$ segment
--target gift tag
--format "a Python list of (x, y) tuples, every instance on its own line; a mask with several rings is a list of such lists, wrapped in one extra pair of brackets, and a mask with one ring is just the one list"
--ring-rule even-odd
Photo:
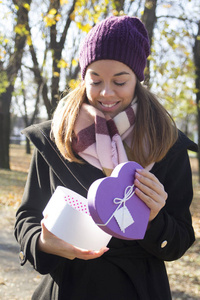
[(136, 169), (143, 169), (140, 165), (134, 162), (127, 162), (118, 165), (112, 172), (111, 176), (96, 180), (89, 188), (87, 197), (90, 214), (95, 222), (102, 230), (115, 237), (129, 240), (130, 239), (143, 239), (148, 223), (150, 213), (150, 209), (146, 205), (135, 193), (134, 181)]
[(134, 223), (134, 221), (131, 214), (130, 213), (126, 206), (123, 207), (119, 209), (114, 212), (114, 216), (122, 232), (124, 233), (126, 228)]

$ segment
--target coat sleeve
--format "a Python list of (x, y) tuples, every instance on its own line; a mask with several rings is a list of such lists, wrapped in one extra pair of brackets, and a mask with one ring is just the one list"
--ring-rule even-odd
[[(191, 169), (188, 155), (186, 149), (184, 149), (160, 163), (160, 168), (158, 177), (155, 171), (155, 174), (160, 180), (159, 175), (162, 179), (161, 180), (168, 195), (165, 207), (161, 210), (157, 216), (152, 222), (150, 227), (147, 231), (144, 239), (138, 242), (147, 251), (162, 260), (171, 261), (180, 258), (192, 244), (195, 240), (190, 211), (189, 209), (193, 196), (192, 180)], [(161, 164), (167, 164), (167, 168), (163, 168)], [(161, 171), (160, 170), (166, 170), (165, 173), (160, 175)]]
[(42, 274), (46, 274), (52, 271), (57, 265), (61, 259), (57, 256), (52, 255), (42, 252), (37, 249), (37, 241), (39, 237), (41, 231), (41, 227), (40, 223), (43, 217), (42, 212), (51, 196), (51, 192), (49, 174), (49, 167), (45, 161), (37, 150), (35, 150), (31, 164), (27, 180), (21, 205), (18, 210), (16, 215), (15, 232), (15, 236), (20, 245), (21, 249), (21, 265), (25, 264), (28, 259), (35, 269)]

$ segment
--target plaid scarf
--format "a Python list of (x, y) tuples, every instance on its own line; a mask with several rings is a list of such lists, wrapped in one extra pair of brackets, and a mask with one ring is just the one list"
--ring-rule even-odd
[(125, 110), (121, 112), (112, 119), (107, 117), (100, 111), (94, 107), (88, 104), (83, 103), (78, 117), (75, 123), (74, 132), (75, 136), (72, 143), (73, 150), (81, 157), (92, 165), (102, 170), (106, 176), (110, 176), (114, 168), (119, 164), (128, 161), (127, 155), (123, 143), (124, 141), (130, 148), (131, 140), (131, 135), (134, 125), (137, 106), (136, 99), (134, 99), (130, 106)]

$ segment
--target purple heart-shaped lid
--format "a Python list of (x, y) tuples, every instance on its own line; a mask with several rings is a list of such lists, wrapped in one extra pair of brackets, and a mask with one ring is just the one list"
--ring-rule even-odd
[(135, 193), (134, 181), (136, 169), (143, 169), (140, 165), (135, 162), (127, 162), (118, 165), (112, 172), (111, 176), (99, 179), (93, 182), (89, 189), (87, 197), (89, 209), (91, 215), (95, 223), (103, 230), (107, 233), (115, 237), (128, 240), (135, 239), (143, 239), (147, 228), (150, 213), (150, 209), (146, 205)]

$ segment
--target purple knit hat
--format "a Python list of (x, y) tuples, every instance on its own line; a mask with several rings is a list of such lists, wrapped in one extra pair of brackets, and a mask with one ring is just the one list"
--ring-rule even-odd
[(142, 22), (138, 18), (126, 16), (115, 17), (117, 16), (110, 16), (93, 27), (88, 34), (83, 42), (80, 49), (79, 60), (82, 78), (84, 79), (88, 65), (95, 61), (100, 60), (107, 59), (119, 61), (130, 67), (140, 81), (144, 81), (144, 71), (146, 64), (147, 58), (150, 52), (150, 45), (147, 31)]

